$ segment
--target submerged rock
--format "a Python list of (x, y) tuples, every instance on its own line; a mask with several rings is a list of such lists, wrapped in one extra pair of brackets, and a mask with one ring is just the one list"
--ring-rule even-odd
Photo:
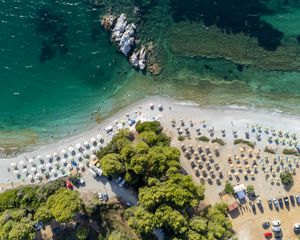
[(136, 27), (134, 23), (128, 23), (128, 21), (125, 14), (121, 14), (118, 18), (113, 15), (108, 15), (103, 17), (101, 21), (102, 26), (107, 30), (111, 31), (111, 38), (112, 42), (116, 43), (119, 49), (125, 56), (129, 58), (130, 63), (137, 69), (146, 70), (146, 59), (147, 49), (143, 46), (140, 50), (136, 49), (136, 45), (140, 42), (136, 38)]
[(101, 21), (101, 25), (107, 30), (111, 30), (114, 25), (115, 21), (116, 21), (116, 17), (113, 15), (107, 15), (103, 17)]

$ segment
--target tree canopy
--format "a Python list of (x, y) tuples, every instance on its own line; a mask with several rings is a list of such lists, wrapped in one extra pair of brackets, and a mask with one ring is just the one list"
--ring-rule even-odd
[(126, 129), (124, 129), (114, 136), (111, 142), (104, 148), (97, 152), (99, 163), (96, 164), (102, 168), (104, 175), (114, 177), (121, 175), (124, 175), (126, 182), (135, 186), (142, 186), (147, 184), (149, 178), (156, 178), (161, 180), (165, 177), (167, 173), (177, 172), (180, 167), (179, 161), (180, 151), (176, 148), (170, 146), (170, 139), (162, 132), (162, 128), (158, 122), (147, 122), (141, 123), (139, 122), (136, 127), (138, 135)]
[(287, 185), (291, 185), (293, 182), (293, 177), (292, 173), (288, 172), (290, 171), (286, 171), (282, 173), (281, 172), (280, 177), (282, 184)]
[(49, 197), (46, 204), (54, 218), (59, 222), (65, 223), (70, 221), (75, 215), (75, 214), (81, 210), (82, 206), (82, 202), (79, 196), (78, 192), (67, 189), (60, 189), (53, 195)]
[[(78, 193), (67, 190), (72, 193), (65, 192), (64, 181), (60, 179), (41, 186), (26, 186), (6, 191), (0, 194), (0, 240), (26, 240), (35, 239), (36, 233), (35, 224), (39, 222), (47, 223), (51, 219), (58, 218), (55, 220), (70, 220), (73, 215), (79, 209), (73, 206), (80, 200)], [(53, 199), (50, 204), (49, 199)], [(57, 199), (62, 199), (59, 201), (54, 201)], [(60, 210), (60, 214), (56, 213)]]

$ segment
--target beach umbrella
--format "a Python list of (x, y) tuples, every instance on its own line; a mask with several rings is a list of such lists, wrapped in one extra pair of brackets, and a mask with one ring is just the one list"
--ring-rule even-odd
[(47, 168), (51, 168), (53, 166), (49, 163), (47, 163), (46, 166)]
[(155, 108), (154, 107), (154, 104), (153, 103), (149, 103), (150, 110), (151, 109)]
[(81, 170), (84, 166), (81, 162), (78, 166)]
[(207, 151), (209, 148), (208, 144), (206, 147)]
[(36, 158), (39, 160), (42, 160), (41, 154), (40, 156), (39, 154)]
[(68, 169), (72, 169), (72, 168), (71, 164), (68, 164), (67, 167)]
[(41, 177), (40, 173), (36, 173), (35, 177), (36, 175), (36, 178), (40, 178)]
[(239, 174), (240, 173), (236, 172), (235, 171), (234, 176), (238, 176)]
[(46, 157), (46, 160), (50, 160), (51, 158), (51, 156), (50, 155), (46, 155), (45, 159)]
[(32, 167), (31, 170), (32, 172), (36, 172), (37, 168), (36, 170), (36, 167)]
[(85, 147), (88, 147), (89, 145), (88, 141), (84, 141), (83, 144)]
[(56, 174), (56, 170), (54, 169), (52, 169), (51, 172), (52, 174)]
[(88, 156), (88, 152), (85, 150), (84, 152), (83, 150), (83, 155), (86, 156)]
[(227, 176), (231, 176), (232, 174), (233, 173), (229, 172), (228, 171)]
[(81, 149), (81, 144), (79, 143), (77, 143), (76, 146), (77, 149)]
[(69, 152), (72, 153), (74, 152), (74, 149), (71, 145), (68, 149)]
[(25, 169), (23, 169), (23, 173), (26, 174), (28, 173), (28, 171), (25, 167)]
[(90, 159), (95, 160), (97, 159), (96, 155), (92, 154), (90, 157)]
[(16, 168), (16, 163), (12, 162), (11, 165), (11, 167)]
[(21, 161), (19, 162), (21, 166), (25, 166), (25, 165), (24, 161)]
[(44, 164), (43, 166), (42, 164), (37, 167), (41, 170), (45, 169)]
[(96, 140), (93, 136), (90, 141), (91, 141), (92, 144), (96, 143)]
[(62, 159), (62, 162), (63, 164), (66, 163), (66, 159)]
[(19, 174), (19, 171), (18, 170), (14, 170), (14, 174), (17, 175)]
[(31, 162), (32, 164), (34, 160), (31, 158), (27, 161), (31, 164)]
[(102, 140), (103, 138), (101, 134), (97, 134), (97, 137), (96, 135), (97, 139)]
[(53, 155), (54, 158), (58, 158), (58, 153), (56, 152), (54, 152)]
[(66, 153), (67, 153), (65, 149), (62, 149), (61, 152), (64, 156)]
[(90, 149), (93, 153), (94, 151), (95, 153), (96, 149), (95, 147), (91, 147)]
[(81, 159), (82, 159), (82, 155), (78, 153), (77, 155), (76, 153), (76, 156), (78, 160)]
[(31, 179), (32, 181), (33, 177), (32, 175), (28, 175), (27, 177), (30, 181)]

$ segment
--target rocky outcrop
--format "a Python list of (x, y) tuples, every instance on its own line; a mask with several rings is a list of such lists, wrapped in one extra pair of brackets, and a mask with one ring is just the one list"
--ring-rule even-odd
[(118, 47), (120, 51), (128, 58), (130, 62), (136, 69), (145, 70), (147, 66), (146, 58), (147, 54), (147, 51), (145, 47), (138, 48), (136, 32), (136, 27), (134, 23), (128, 23), (128, 21), (125, 14), (122, 14), (118, 17), (111, 15), (107, 15), (102, 18), (101, 23), (103, 27), (107, 30), (111, 32), (111, 39)]

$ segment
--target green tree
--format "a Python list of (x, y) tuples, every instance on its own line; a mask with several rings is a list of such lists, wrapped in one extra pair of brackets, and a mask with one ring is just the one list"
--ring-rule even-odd
[(206, 219), (202, 217), (196, 216), (191, 219), (189, 223), (190, 229), (200, 234), (205, 234), (207, 231), (207, 219)]
[(281, 172), (280, 177), (282, 184), (287, 185), (291, 185), (293, 182), (293, 175), (288, 171), (286, 171), (282, 173)]
[(41, 205), (37, 210), (34, 215), (34, 220), (38, 221), (38, 222), (42, 221), (40, 222), (46, 223), (53, 218), (53, 217), (49, 208), (45, 205)]
[(103, 174), (106, 176), (111, 176), (115, 177), (119, 175), (123, 172), (124, 172), (121, 155), (113, 153), (110, 153), (103, 157), (100, 162), (100, 165), (103, 171)]
[(172, 232), (176, 235), (183, 235), (188, 229), (188, 225), (186, 220), (184, 216), (178, 211), (169, 206), (165, 205), (161, 205), (155, 212), (155, 218), (159, 220), (157, 224), (160, 227), (162, 227), (167, 230)]
[(33, 223), (32, 220), (26, 217), (26, 211), (22, 209), (16, 209), (14, 210), (8, 210), (4, 211), (0, 217), (0, 239), (3, 240), (9, 239), (24, 240), (30, 240), (35, 238), (35, 231), (33, 227)]
[(79, 193), (68, 189), (59, 189), (54, 195), (50, 196), (47, 202), (47, 206), (50, 210), (51, 213), (58, 222), (65, 223), (69, 222), (75, 215), (77, 213), (82, 209), (82, 201), (80, 198)]
[(126, 236), (127, 235), (117, 230), (115, 230), (111, 232), (108, 238), (108, 240), (128, 240), (130, 239)]
[(76, 229), (75, 238), (76, 236), (76, 240), (84, 240), (88, 239), (89, 231), (89, 227), (87, 226), (81, 225)]
[(157, 136), (155, 132), (151, 131), (144, 131), (139, 134), (139, 139), (143, 141), (149, 145), (150, 146), (154, 146), (157, 142)]
[(128, 221), (129, 226), (135, 230), (138, 234), (146, 235), (152, 233), (152, 231), (156, 228), (157, 220), (154, 215), (146, 210), (142, 207), (138, 206), (139, 207), (132, 207), (127, 210), (126, 214), (129, 216)]
[(138, 133), (141, 133), (145, 131), (152, 131), (156, 133), (156, 134), (160, 134), (162, 131), (162, 127), (160, 123), (161, 122), (155, 121), (150, 121), (144, 122), (138, 121), (136, 125), (136, 129)]
[(229, 220), (226, 215), (227, 207), (228, 206), (224, 203), (220, 203), (216, 204), (208, 210), (207, 218), (208, 220), (208, 230), (207, 235), (208, 239), (217, 239), (230, 238), (232, 235), (231, 231), (232, 226)]
[(191, 177), (178, 174), (176, 174), (171, 176), (167, 181), (161, 182), (154, 186), (141, 188), (139, 192), (139, 201), (147, 210), (151, 210), (156, 209), (160, 204), (167, 203), (183, 211), (188, 208), (192, 208), (196, 206), (199, 200), (204, 198), (204, 188), (202, 185), (196, 186), (192, 181)]
[(229, 182), (227, 180), (225, 187), (224, 192), (225, 190), (225, 193), (232, 195), (234, 194), (234, 189), (233, 185)]

